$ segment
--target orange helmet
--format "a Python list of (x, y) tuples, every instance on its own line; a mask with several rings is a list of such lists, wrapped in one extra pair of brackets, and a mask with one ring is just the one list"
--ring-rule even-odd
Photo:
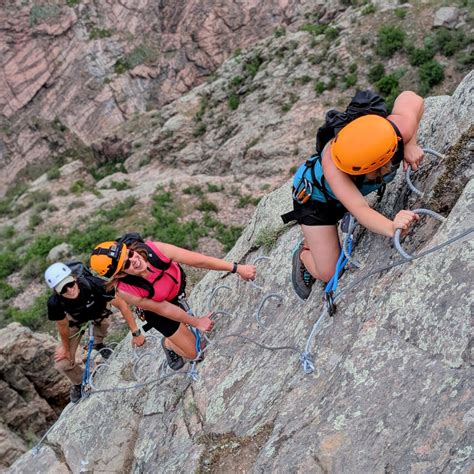
[(120, 271), (127, 256), (127, 246), (123, 243), (119, 244), (114, 241), (106, 241), (96, 246), (90, 258), (90, 267), (100, 275), (109, 279)]
[(399, 139), (391, 123), (386, 119), (377, 115), (365, 115), (354, 120), (340, 130), (334, 139), (331, 144), (331, 153), (334, 164), (342, 171), (351, 175), (361, 175), (369, 173), (381, 167), (390, 161), (397, 149)]

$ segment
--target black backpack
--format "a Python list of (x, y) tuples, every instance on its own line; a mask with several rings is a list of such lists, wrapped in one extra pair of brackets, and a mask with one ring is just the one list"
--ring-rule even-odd
[(346, 125), (357, 118), (362, 116), (371, 114), (386, 117), (388, 116), (386, 105), (384, 101), (380, 96), (369, 90), (357, 92), (349, 104), (344, 112), (340, 112), (334, 109), (329, 110), (326, 114), (325, 119), (325, 123), (318, 130), (316, 136), (316, 152), (319, 156), (328, 142), (335, 137), (338, 132)]
[(93, 275), (89, 269), (82, 262), (78, 261), (74, 261), (64, 264), (69, 268), (70, 268), (72, 272), (76, 277), (80, 279), (84, 279), (87, 277), (93, 277)]
[(130, 285), (144, 289), (148, 292), (147, 298), (152, 299), (154, 295), (154, 284), (165, 275), (169, 276), (175, 283), (178, 283), (176, 279), (170, 274), (165, 271), (171, 266), (172, 260), (165, 261), (158, 256), (144, 241), (140, 234), (136, 233), (126, 233), (116, 240), (118, 245), (123, 243), (128, 246), (134, 244), (138, 249), (146, 251), (149, 263), (154, 267), (161, 271), (155, 280), (151, 283), (147, 280), (141, 277), (134, 275), (127, 275), (119, 280)]

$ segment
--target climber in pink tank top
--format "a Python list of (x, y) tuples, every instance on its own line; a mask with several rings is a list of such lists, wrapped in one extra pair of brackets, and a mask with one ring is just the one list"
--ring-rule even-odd
[[(171, 301), (178, 296), (182, 278), (180, 266), (175, 261), (170, 261), (170, 267), (162, 276), (162, 271), (154, 267), (150, 263), (149, 268), (149, 272), (145, 279), (153, 285), (154, 291), (154, 295), (152, 299), (155, 301)], [(119, 280), (117, 286), (119, 291), (128, 293), (139, 298), (146, 298), (149, 296), (147, 290)], [(155, 253), (158, 257), (164, 261), (169, 261), (169, 260), (159, 249), (154, 242), (148, 240), (144, 243), (149, 246)]]
[(100, 275), (109, 279), (107, 288), (115, 287), (118, 293), (127, 303), (140, 308), (147, 323), (144, 327), (145, 331), (153, 327), (163, 334), (162, 344), (169, 366), (174, 370), (179, 370), (184, 364), (183, 358), (192, 359), (197, 357), (195, 336), (187, 326), (191, 326), (202, 332), (209, 332), (215, 323), (211, 320), (211, 313), (203, 317), (194, 317), (186, 312), (179, 297), (185, 295), (186, 276), (180, 264), (184, 264), (194, 267), (236, 273), (244, 280), (254, 280), (256, 275), (255, 265), (243, 265), (208, 256), (165, 243), (139, 240), (124, 241), (122, 240), (103, 242), (94, 249), (90, 261), (90, 267)]

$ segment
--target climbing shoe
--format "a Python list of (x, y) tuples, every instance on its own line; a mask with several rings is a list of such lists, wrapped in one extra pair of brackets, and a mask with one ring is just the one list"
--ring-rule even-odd
[(165, 339), (164, 337), (161, 341), (161, 343), (162, 347), (165, 354), (168, 365), (171, 369), (176, 371), (180, 369), (184, 366), (184, 359), (180, 356), (170, 349), (165, 347)]
[(73, 403), (78, 403), (82, 396), (82, 388), (81, 384), (77, 384), (79, 385), (72, 385), (70, 389), (70, 401)]
[(298, 245), (293, 252), (292, 265), (292, 283), (295, 291), (298, 296), (304, 300), (308, 298), (311, 292), (315, 279), (311, 275), (306, 269), (300, 258), (301, 253), (304, 248), (304, 241), (301, 241)]
[(98, 343), (94, 345), (94, 349), (98, 351), (104, 360), (105, 360), (109, 359), (113, 352), (113, 350), (109, 348), (102, 343)]

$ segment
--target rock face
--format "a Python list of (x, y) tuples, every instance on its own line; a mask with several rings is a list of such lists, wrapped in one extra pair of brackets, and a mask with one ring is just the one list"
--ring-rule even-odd
[[(471, 73), (452, 95), (428, 100), (419, 136), (422, 144), (446, 153), (445, 160), (427, 159), (423, 170), (413, 179), (426, 193), (422, 199), (410, 194), (401, 175), (390, 185), (378, 210), (390, 217), (401, 208), (442, 207), (447, 219), (442, 225), (429, 219), (420, 223), (403, 244), (412, 253), (435, 246), (471, 228), (470, 235), (425, 257), (359, 280), (372, 270), (400, 260), (388, 239), (358, 230), (355, 257), (365, 264), (362, 270), (349, 269), (340, 280), (337, 315), (324, 321), (315, 338), (307, 342), (312, 327), (322, 310), (322, 285), (316, 284), (307, 302), (298, 301), (290, 285), (291, 250), (301, 235), (298, 227), (281, 228), (279, 215), (291, 207), (288, 184), (266, 197), (259, 205), (254, 217), (227, 259), (250, 262), (262, 255), (269, 257), (258, 262), (258, 288), (238, 281), (236, 276), (208, 273), (192, 292), (190, 301), (197, 315), (206, 314), (210, 306), (220, 314), (205, 361), (198, 366), (199, 378), (195, 383), (181, 374), (126, 391), (99, 391), (134, 385), (131, 371), (134, 361), (128, 339), (122, 343), (111, 360), (110, 367), (95, 380), (98, 391), (61, 416), (39, 452), (24, 454), (8, 472), (20, 473), (36, 472), (38, 466), (51, 466), (54, 472), (104, 471), (115, 472), (320, 472), (419, 472), (468, 472), (471, 457), (472, 409), (472, 303), (467, 276), (472, 274), (473, 250), (474, 182), (472, 178), (472, 117), (474, 77)], [(303, 374), (299, 356), (306, 348), (312, 355), (316, 370), (312, 375)], [(146, 369), (150, 382), (161, 375), (153, 364)], [(221, 288), (209, 302), (212, 289), (225, 283), (230, 289)], [(158, 344), (149, 340), (149, 350), (158, 350)], [(271, 293), (281, 297), (266, 300)], [(265, 240), (271, 248), (260, 246)]]
[(276, 0), (262, 4), (252, 1), (225, 4), (208, 1), (153, 2), (148, 0), (98, 3), (86, 0), (75, 6), (10, 2), (0, 12), (0, 112), (7, 125), (1, 124), (0, 159), (15, 164), (7, 173), (11, 176), (25, 165), (24, 156), (31, 162), (47, 157), (53, 145), (39, 128), (39, 122), (59, 120), (63, 128), (71, 129), (86, 145), (98, 140), (135, 113), (158, 107), (171, 101), (202, 81), (238, 47), (245, 47), (270, 34), (276, 24), (290, 23), (306, 2), (297, 0)]
[(12, 463), (15, 458), (28, 449), (27, 445), (43, 434), (46, 430), (56, 419), (69, 400), (69, 382), (54, 369), (52, 360), (56, 343), (52, 337), (44, 334), (37, 334), (17, 323), (12, 323), (0, 331), (0, 454), (0, 468), (5, 468)]

